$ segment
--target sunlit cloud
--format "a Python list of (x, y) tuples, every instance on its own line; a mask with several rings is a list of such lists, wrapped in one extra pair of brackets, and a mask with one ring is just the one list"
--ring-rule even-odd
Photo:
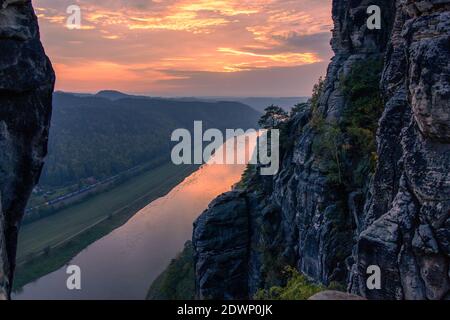
[[(34, 0), (41, 27), (41, 32), (46, 50), (57, 67), (58, 77), (57, 88), (69, 91), (112, 89), (138, 93), (153, 92), (176, 95), (179, 81), (185, 82), (198, 72), (215, 74), (253, 72), (263, 69), (270, 73), (273, 68), (279, 74), (291, 68), (312, 65), (322, 66), (312, 69), (316, 73), (310, 76), (315, 78), (324, 73), (326, 62), (331, 56), (329, 45), (331, 22), (331, 0), (58, 0)], [(67, 18), (66, 7), (75, 3), (80, 6), (82, 13), (82, 25), (80, 30), (68, 30), (65, 26)], [(201, 85), (197, 89), (192, 87), (192, 95), (209, 95)], [(309, 92), (310, 88), (298, 86), (298, 95)], [(228, 77), (226, 81), (235, 81), (235, 77)]]
[(179, 12), (172, 15), (169, 15), (162, 18), (156, 17), (144, 18), (132, 17), (130, 23), (128, 23), (128, 27), (130, 30), (139, 29), (149, 30), (154, 29), (181, 31), (188, 31), (196, 33), (204, 32), (207, 33), (211, 32), (213, 27), (228, 24), (227, 20), (220, 18), (198, 18), (197, 14), (190, 12)]
[[(274, 54), (270, 55), (266, 54), (259, 54), (255, 53), (236, 50), (229, 48), (219, 48), (218, 51), (229, 54), (239, 56), (248, 56), (252, 57), (263, 58), (276, 62), (286, 64), (293, 64), (298, 65), (309, 64), (319, 62), (322, 60), (315, 54), (313, 53), (292, 53)], [(264, 60), (257, 60), (260, 61), (266, 61)]]
[(211, 11), (216, 12), (223, 15), (230, 16), (234, 16), (244, 14), (248, 15), (258, 13), (262, 9), (262, 5), (272, 1), (252, 1), (220, 0), (199, 0), (195, 1), (181, 1), (179, 5), (179, 9), (185, 11), (201, 12), (202, 11)]

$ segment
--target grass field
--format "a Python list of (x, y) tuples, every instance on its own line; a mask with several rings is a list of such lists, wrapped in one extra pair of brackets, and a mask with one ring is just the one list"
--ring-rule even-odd
[(130, 179), (117, 187), (87, 199), (83, 202), (62, 210), (55, 214), (24, 226), (20, 232), (16, 274), (14, 286), (17, 289), (42, 276), (58, 269), (68, 262), (79, 252), (93, 242), (104, 236), (124, 223), (138, 211), (157, 198), (166, 194), (197, 168), (196, 166), (176, 166), (172, 164), (166, 164), (148, 171)]

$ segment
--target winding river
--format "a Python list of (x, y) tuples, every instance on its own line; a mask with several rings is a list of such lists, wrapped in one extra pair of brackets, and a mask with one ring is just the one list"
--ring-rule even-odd
[[(191, 238), (193, 222), (215, 197), (231, 189), (232, 185), (239, 181), (245, 165), (218, 165), (209, 163), (204, 165), (173, 189), (165, 196), (154, 201), (137, 213), (127, 223), (91, 245), (77, 255), (69, 264), (81, 267), (81, 290), (68, 290), (66, 286), (67, 275), (66, 266), (27, 285), (20, 291), (13, 295), (13, 299), (145, 299), (149, 286), (183, 247), (184, 243)], [(245, 147), (237, 151), (245, 153)], [(252, 145), (249, 150), (254, 150)]]

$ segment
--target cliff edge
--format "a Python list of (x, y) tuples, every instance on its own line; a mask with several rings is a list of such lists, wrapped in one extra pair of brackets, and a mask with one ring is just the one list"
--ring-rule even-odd
[[(310, 105), (291, 115), (291, 119), (282, 127), (281, 168), (276, 176), (262, 177), (250, 169), (240, 187), (216, 199), (194, 224), (193, 238), (197, 297), (204, 299), (251, 299), (258, 290), (283, 284), (283, 267), (292, 266), (315, 282), (325, 285), (339, 284), (352, 293), (371, 299), (449, 299), (450, 199), (450, 120), (449, 116), (450, 78), (450, 0), (427, 1), (391, 0), (366, 1), (333, 0), (332, 14), (335, 25), (331, 42), (335, 55), (330, 64), (325, 81), (317, 86)], [(382, 9), (382, 30), (369, 30), (367, 26), (367, 7), (374, 4)], [(366, 285), (368, 267), (374, 265), (381, 269), (381, 289), (369, 290)]]
[(27, 201), (39, 177), (43, 164), (43, 160), (47, 152), (47, 142), (51, 113), (52, 99), (55, 77), (50, 61), (46, 56), (40, 41), (38, 23), (30, 0), (0, 0), (0, 300), (9, 298), (14, 273), (18, 231)]

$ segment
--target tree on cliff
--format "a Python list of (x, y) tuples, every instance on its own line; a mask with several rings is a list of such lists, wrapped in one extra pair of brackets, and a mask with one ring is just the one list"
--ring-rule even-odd
[(281, 124), (289, 119), (288, 113), (278, 106), (272, 105), (265, 109), (265, 113), (261, 118), (258, 123), (261, 128), (265, 129), (269, 129), (274, 128)]

